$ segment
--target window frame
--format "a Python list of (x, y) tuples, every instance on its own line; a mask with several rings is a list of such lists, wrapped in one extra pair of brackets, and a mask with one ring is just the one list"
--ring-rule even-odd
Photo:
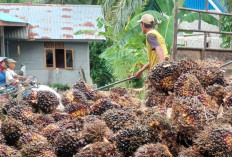
[[(65, 69), (69, 70), (73, 70), (74, 68), (74, 49), (64, 49), (65, 55), (64, 53), (65, 57)], [(72, 67), (67, 67), (67, 58), (66, 57), (67, 51), (71, 51), (72, 53)]]
[[(55, 48), (55, 42), (53, 42), (48, 43), (52, 45), (52, 43), (53, 43), (53, 48), (46, 48), (44, 45), (44, 60), (45, 58), (44, 65), (45, 69), (49, 70), (53, 70), (56, 69), (56, 49), (64, 49), (64, 64), (65, 64), (64, 68), (60, 68), (58, 69), (65, 70), (73, 70), (75, 66), (74, 50), (74, 49), (57, 48)], [(51, 50), (53, 54), (53, 67), (47, 67), (47, 50)], [(67, 56), (66, 58), (67, 51), (71, 51), (72, 53), (72, 67), (67, 67)]]
[[(53, 48), (44, 48), (44, 56), (45, 60), (44, 65), (45, 63), (45, 69), (50, 70), (57, 68), (56, 67), (55, 53), (55, 49)], [(47, 67), (47, 57), (46, 53), (47, 55), (47, 50), (52, 50), (53, 54), (53, 67)]]

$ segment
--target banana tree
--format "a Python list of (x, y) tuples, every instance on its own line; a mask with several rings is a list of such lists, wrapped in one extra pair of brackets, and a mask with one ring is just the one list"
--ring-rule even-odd
[[(143, 35), (140, 26), (140, 24), (136, 22), (145, 14), (152, 14), (157, 21), (157, 29), (165, 39), (169, 51), (172, 46), (173, 42), (174, 10), (174, 0), (155, 0), (162, 12), (160, 12), (153, 10), (149, 10), (141, 12), (135, 13), (134, 17), (128, 17), (128, 22), (124, 29), (120, 33), (115, 34), (115, 27), (110, 24), (103, 19), (98, 19), (99, 25), (101, 27), (106, 27), (106, 32), (104, 33), (100, 32), (99, 35), (103, 35), (108, 38), (112, 41), (112, 45), (103, 52), (100, 57), (101, 57), (108, 61), (109, 65), (114, 69), (114, 75), (118, 80), (127, 77), (129, 73), (137, 71), (139, 67), (147, 62), (147, 58), (145, 42), (145, 35)], [(179, 11), (179, 26), (183, 21), (192, 22), (198, 19), (198, 14), (190, 12), (184, 11)], [(202, 20), (210, 24), (214, 25), (218, 25), (218, 20), (210, 15), (202, 14)], [(184, 7), (184, 0), (179, 0), (179, 7)]]
[[(119, 34), (120, 38), (115, 41), (112, 46), (107, 49), (101, 56), (107, 60), (112, 60), (127, 56), (127, 55), (131, 57), (131, 53), (135, 56), (131, 58), (136, 61), (134, 65), (138, 65), (139, 62), (143, 64), (146, 60), (145, 45), (144, 40), (145, 42), (145, 36), (141, 33), (140, 24), (136, 22), (145, 14), (152, 14), (157, 21), (157, 29), (165, 39), (169, 51), (173, 43), (173, 38), (174, 8), (174, 0), (156, 0), (159, 6), (162, 11), (162, 13), (156, 11), (150, 10), (146, 11), (134, 16), (129, 22), (124, 31)], [(186, 21), (190, 23), (198, 19), (198, 14), (196, 13), (184, 11), (179, 11), (179, 26), (182, 22)], [(210, 15), (202, 14), (202, 20), (210, 24), (214, 25), (218, 25), (218, 20)], [(179, 0), (179, 7), (184, 7), (184, 0)], [(136, 66), (131, 66), (133, 71)]]

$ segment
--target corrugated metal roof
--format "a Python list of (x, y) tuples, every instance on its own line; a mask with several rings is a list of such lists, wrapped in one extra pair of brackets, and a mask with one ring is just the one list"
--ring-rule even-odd
[[(186, 0), (184, 4), (185, 5), (189, 8), (194, 9), (205, 10), (206, 5), (205, 7), (205, 5), (206, 1), (204, 0)], [(210, 11), (211, 10), (215, 10), (215, 8), (209, 3), (208, 7)]]
[(25, 21), (21, 19), (17, 18), (13, 16), (11, 16), (8, 14), (0, 12), (0, 20), (10, 22), (23, 23), (25, 23)]
[(81, 35), (74, 35), (75, 32), (79, 30), (93, 30), (104, 31), (104, 28), (98, 29), (96, 18), (100, 17), (104, 18), (103, 13), (101, 6), (93, 5), (44, 5), (22, 4), (0, 4), (0, 11), (10, 15), (21, 19), (30, 24), (29, 29), (29, 33), (28, 35), (30, 39), (51, 39), (58, 40), (67, 39), (90, 40), (104, 40), (105, 38), (92, 33), (88, 33)]
[[(204, 0), (186, 0), (184, 4), (186, 7), (194, 9), (205, 10), (205, 5), (206, 1)], [(208, 9), (211, 10), (219, 10), (221, 12), (226, 12), (226, 7), (222, 5), (221, 1), (219, 0), (209, 0)]]
[(217, 6), (220, 11), (224, 13), (228, 11), (227, 10), (226, 6), (223, 5), (221, 0), (212, 0), (215, 5)]

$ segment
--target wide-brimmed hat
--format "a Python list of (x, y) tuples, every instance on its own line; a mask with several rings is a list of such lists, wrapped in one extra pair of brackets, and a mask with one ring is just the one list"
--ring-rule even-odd
[(7, 59), (6, 57), (0, 57), (0, 62), (1, 62)]
[(139, 21), (136, 21), (140, 23), (150, 24), (155, 21), (153, 16), (150, 14), (144, 14)]
[(14, 63), (16, 63), (16, 61), (12, 59), (7, 59), (7, 64)]

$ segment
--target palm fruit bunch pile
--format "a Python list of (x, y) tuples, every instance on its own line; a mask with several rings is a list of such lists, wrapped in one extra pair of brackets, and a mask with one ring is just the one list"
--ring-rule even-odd
[(196, 138), (195, 143), (199, 146), (199, 150), (202, 155), (207, 156), (231, 156), (232, 154), (232, 130), (231, 126), (213, 126), (206, 129), (199, 134), (197, 140)]
[(193, 61), (189, 59), (185, 59), (177, 62), (165, 62), (158, 65), (150, 71), (148, 78), (150, 82), (147, 91), (147, 99), (142, 101), (136, 96), (131, 93), (130, 89), (118, 87), (112, 88), (108, 91), (95, 91), (83, 81), (79, 81), (74, 84), (72, 88), (66, 91), (60, 96), (50, 90), (29, 90), (23, 93), (21, 97), (9, 100), (0, 106), (0, 156), (9, 157), (154, 157), (226, 157), (232, 156), (232, 89), (227, 82), (222, 70), (213, 62), (207, 62)]
[[(20, 96), (15, 99), (10, 99), (0, 106), (0, 156), (8, 157), (57, 157), (90, 156), (109, 156), (122, 157), (128, 154), (133, 154), (140, 145), (148, 143), (157, 139), (149, 126), (145, 126), (139, 123), (138, 117), (140, 113), (137, 111), (141, 101), (138, 101), (138, 98), (130, 94), (126, 88), (119, 88), (111, 89), (110, 93), (108, 97), (98, 95), (87, 84), (82, 81), (78, 81), (72, 88), (65, 92), (60, 96), (55, 92), (49, 89), (41, 89), (25, 90)], [(131, 137), (131, 142), (126, 149), (122, 149), (122, 145), (126, 143), (117, 132), (125, 132), (120, 135)], [(116, 103), (116, 95), (123, 98), (120, 105)], [(137, 138), (135, 143), (132, 138), (135, 138), (138, 133), (145, 138)], [(62, 103), (63, 107), (59, 107)], [(128, 105), (129, 107), (124, 107)]]
[[(151, 128), (158, 133), (161, 143), (166, 145), (173, 156), (232, 156), (230, 138), (232, 131), (230, 128), (232, 123), (231, 113), (232, 99), (232, 89), (227, 81), (227, 79), (224, 75), (224, 69), (220, 69), (220, 65), (212, 61), (193, 61), (190, 59), (185, 59), (177, 62), (165, 62), (156, 66), (155, 68), (151, 70), (148, 77), (149, 81), (149, 86), (147, 90), (147, 100), (145, 104), (148, 111), (153, 110), (156, 112), (148, 112), (146, 117), (140, 117), (142, 122), (150, 124)], [(161, 120), (159, 116), (164, 114), (159, 110), (161, 109), (166, 111), (165, 119)], [(222, 124), (228, 126), (226, 129), (221, 127)], [(212, 129), (211, 125), (215, 125), (216, 126)], [(166, 137), (176, 137), (171, 139)], [(167, 131), (168, 128), (173, 131)], [(167, 134), (171, 135), (172, 132), (172, 136), (168, 136)]]

